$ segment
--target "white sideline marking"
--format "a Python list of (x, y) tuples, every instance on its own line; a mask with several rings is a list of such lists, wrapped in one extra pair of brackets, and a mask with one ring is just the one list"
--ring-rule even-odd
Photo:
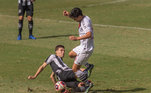
[(89, 7), (90, 7), (102, 5), (114, 4), (127, 1), (128, 0), (114, 0), (116, 1), (106, 2), (97, 4), (93, 4), (85, 5)]
[[(146, 28), (136, 27), (122, 26), (111, 25), (97, 24), (93, 24), (93, 26), (102, 27), (115, 28), (129, 29), (140, 30), (144, 30), (151, 31), (151, 28)], [(60, 20), (61, 21), (56, 20), (46, 19), (38, 18), (34, 18), (35, 20), (48, 21), (55, 21), (61, 23), (75, 24), (78, 24), (75, 22), (66, 21)], [(2, 15), (0, 13), (0, 16), (3, 16), (12, 18), (16, 18), (16, 21), (18, 16)]]
[[(116, 28), (129, 29), (142, 30), (151, 30), (150, 28), (146, 28), (136, 27), (122, 26), (109, 25), (99, 24), (93, 24), (93, 26), (102, 27)], [(68, 21), (58, 21), (61, 23), (71, 23), (69, 24), (73, 23), (71, 24), (76, 24), (76, 23)]]
[(96, 26), (104, 27), (117, 28), (129, 29), (142, 30), (151, 30), (150, 28), (146, 28), (136, 27), (122, 26), (109, 25), (97, 24), (92, 24)]

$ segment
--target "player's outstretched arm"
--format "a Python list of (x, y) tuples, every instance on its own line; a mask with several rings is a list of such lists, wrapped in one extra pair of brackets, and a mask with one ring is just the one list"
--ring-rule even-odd
[(34, 76), (28, 76), (28, 79), (34, 79), (39, 75), (42, 70), (43, 72), (43, 70), (47, 65), (45, 61), (38, 69)]
[(90, 38), (91, 38), (92, 34), (91, 32), (88, 32), (84, 35), (79, 37), (73, 36), (69, 36), (69, 39), (74, 41), (79, 40)]

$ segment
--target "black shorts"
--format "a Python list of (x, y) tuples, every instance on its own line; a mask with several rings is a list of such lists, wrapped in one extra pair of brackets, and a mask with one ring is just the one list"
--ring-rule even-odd
[(67, 82), (76, 81), (77, 81), (76, 78), (75, 73), (71, 70), (67, 71), (63, 71), (58, 75), (61, 81)]
[[(75, 92), (84, 92), (85, 90), (86, 89), (81, 89), (81, 87), (78, 87), (78, 86), (80, 82), (78, 81), (73, 81), (69, 82), (65, 82), (67, 87), (69, 88), (73, 88), (71, 89)], [(84, 86), (83, 85), (83, 87), (84, 87)]]
[(72, 81), (68, 82), (65, 82), (67, 87), (71, 88), (75, 88), (74, 89), (78, 87), (78, 84), (81, 82), (77, 81)]
[(24, 16), (24, 15), (26, 11), (26, 16), (31, 16), (32, 18), (34, 9), (33, 7), (34, 7), (32, 2), (29, 0), (30, 1), (26, 0), (25, 0), (26, 2), (24, 4), (22, 0), (19, 1), (21, 2), (18, 2), (18, 15), (20, 16)]

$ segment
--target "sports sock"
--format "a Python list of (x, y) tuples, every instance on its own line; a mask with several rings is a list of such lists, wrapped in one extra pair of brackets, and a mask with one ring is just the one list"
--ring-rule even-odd
[(33, 25), (33, 20), (29, 21), (28, 22), (29, 34), (29, 36), (32, 35)]
[(19, 20), (18, 26), (19, 34), (17, 35), (21, 35), (22, 30), (23, 26), (23, 20)]
[(89, 81), (87, 80), (88, 76), (88, 74), (85, 70), (85, 72), (82, 72), (81, 70), (77, 70), (79, 71), (75, 72), (75, 75), (82, 81), (87, 85), (89, 84)]

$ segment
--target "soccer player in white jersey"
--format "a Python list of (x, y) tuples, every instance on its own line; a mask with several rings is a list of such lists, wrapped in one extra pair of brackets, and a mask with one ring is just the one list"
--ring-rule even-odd
[(82, 10), (79, 8), (73, 8), (69, 14), (69, 12), (65, 10), (64, 12), (63, 10), (63, 15), (73, 19), (74, 20), (78, 22), (79, 22), (79, 26), (78, 30), (79, 34), (79, 37), (73, 36), (69, 36), (69, 39), (75, 41), (80, 40), (80, 45), (76, 47), (71, 51), (70, 50), (69, 55), (71, 58), (75, 58), (74, 62), (73, 67), (72, 66), (73, 71), (77, 73), (78, 70), (80, 69), (81, 65), (85, 65), (87, 67), (86, 71), (87, 70), (89, 71), (88, 75), (89, 77), (94, 66), (93, 64), (90, 64), (87, 62), (89, 57), (92, 55), (94, 47), (94, 43), (93, 38), (94, 40), (93, 33), (93, 29), (92, 25), (91, 20), (88, 16), (83, 15)]
[[(72, 70), (72, 69), (67, 66), (63, 61), (62, 59), (63, 59), (65, 51), (65, 49), (63, 45), (57, 45), (55, 49), (55, 54), (51, 54), (45, 61), (38, 69), (36, 73), (34, 73), (36, 74), (32, 76), (28, 76), (28, 79), (35, 79), (40, 73), (41, 72), (44, 70), (47, 65), (51, 65), (49, 66), (51, 67), (53, 72), (52, 71), (51, 78), (52, 80), (55, 85), (56, 81), (54, 78), (55, 76), (53, 75), (56, 75), (59, 81), (62, 81), (66, 83), (67, 87), (73, 88), (76, 92), (83, 92), (88, 93), (88, 91), (89, 91), (92, 86), (93, 88), (93, 83), (91, 81), (87, 80), (87, 77), (83, 71), (82, 72), (83, 78), (79, 78), (81, 81), (88, 85), (89, 86), (79, 86), (77, 85), (79, 84), (77, 80), (76, 77), (80, 77), (81, 74), (79, 74), (75, 75), (75, 74)], [(78, 83), (78, 84), (76, 84), (74, 83)], [(79, 71), (80, 73), (80, 70)]]

